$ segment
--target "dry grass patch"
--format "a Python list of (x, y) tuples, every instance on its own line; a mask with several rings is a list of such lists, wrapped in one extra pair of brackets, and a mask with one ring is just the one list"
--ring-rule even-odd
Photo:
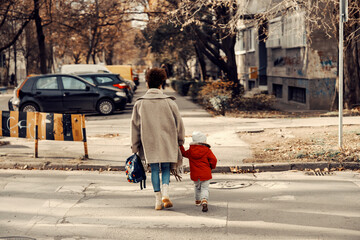
[(316, 127), (282, 128), (280, 129), (265, 129), (264, 132), (254, 133), (238, 133), (241, 139), (250, 144), (253, 154), (252, 158), (243, 160), (246, 163), (289, 162), (315, 162), (319, 161), (338, 162), (358, 162), (360, 155), (360, 126), (350, 126), (343, 127), (343, 148), (339, 150), (338, 143), (338, 126)]

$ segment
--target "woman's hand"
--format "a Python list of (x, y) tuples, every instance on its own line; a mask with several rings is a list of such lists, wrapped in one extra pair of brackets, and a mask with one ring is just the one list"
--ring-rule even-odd
[(171, 174), (174, 175), (174, 176), (176, 180), (177, 181), (181, 181), (182, 179), (182, 178), (178, 173), (176, 169), (171, 169)]

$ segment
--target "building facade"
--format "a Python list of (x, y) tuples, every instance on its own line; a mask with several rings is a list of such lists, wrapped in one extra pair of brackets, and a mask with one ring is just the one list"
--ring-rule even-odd
[(275, 95), (279, 102), (295, 109), (318, 110), (322, 109), (329, 110), (331, 106), (335, 88), (337, 74), (338, 44), (335, 38), (329, 39), (322, 30), (313, 31), (311, 34), (307, 34), (306, 16), (306, 12), (300, 10), (289, 14), (280, 16), (269, 20), (263, 25), (259, 27), (249, 21), (245, 24), (240, 20), (237, 42), (235, 48), (239, 77), (248, 91), (255, 87), (274, 95)]

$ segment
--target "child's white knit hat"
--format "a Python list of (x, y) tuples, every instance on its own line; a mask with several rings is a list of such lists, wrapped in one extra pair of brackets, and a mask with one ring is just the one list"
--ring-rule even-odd
[(193, 142), (200, 142), (205, 143), (207, 139), (206, 135), (201, 132), (197, 131), (194, 131), (192, 134), (192, 138)]

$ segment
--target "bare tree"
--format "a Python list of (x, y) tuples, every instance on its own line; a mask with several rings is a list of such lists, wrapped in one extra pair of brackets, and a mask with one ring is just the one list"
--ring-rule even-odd
[[(161, 1), (156, 1), (157, 8), (152, 8), (151, 16), (158, 16), (154, 21), (169, 20), (176, 26), (181, 26), (181, 31), (185, 31), (185, 33), (192, 37), (194, 49), (200, 63), (204, 63), (202, 56), (204, 55), (224, 73), (224, 79), (233, 82), (233, 96), (237, 96), (240, 92), (235, 56), (235, 52), (234, 48), (236, 41), (236, 37), (235, 18), (238, 14), (238, 5), (236, 0), (217, 1), (197, 0), (185, 0), (183, 1), (175, 0)], [(149, 5), (156, 4), (152, 1), (149, 1)], [(203, 74), (204, 76), (204, 64), (202, 64)]]
[[(7, 49), (15, 44), (23, 32), (26, 27), (33, 18), (34, 16), (34, 12), (32, 8), (27, 5), (29, 4), (18, 3), (20, 1), (11, 0), (7, 1), (1, 1), (0, 4), (0, 52)], [(13, 31), (9, 29), (13, 27)]]
[(97, 54), (102, 52), (107, 49), (110, 49), (110, 41), (116, 42), (116, 38), (123, 22), (127, 20), (128, 14), (127, 12), (130, 8), (129, 4), (124, 1), (110, 0), (96, 0), (91, 2), (79, 1), (65, 2), (61, 3), (61, 8), (63, 9), (63, 13), (57, 21), (58, 25), (64, 35), (71, 33), (72, 37), (76, 39), (76, 49), (83, 49), (82, 53), (84, 53), (86, 63), (89, 63), (91, 59), (95, 63)]

